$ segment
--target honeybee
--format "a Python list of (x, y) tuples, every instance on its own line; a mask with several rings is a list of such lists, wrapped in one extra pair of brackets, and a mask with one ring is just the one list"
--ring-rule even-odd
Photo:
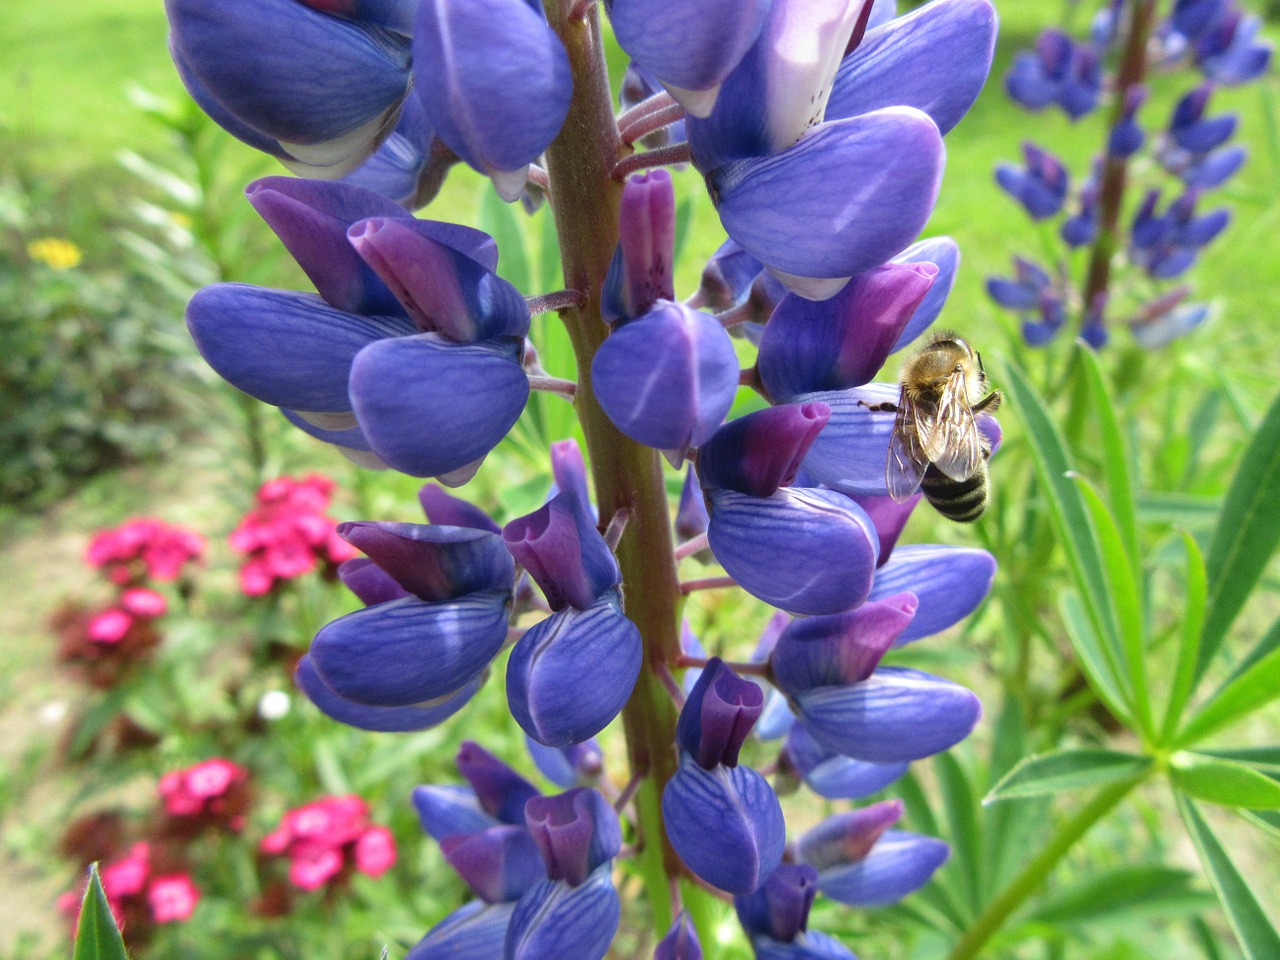
[(888, 492), (896, 502), (904, 502), (920, 488), (930, 504), (946, 518), (959, 522), (973, 522), (983, 514), (988, 498), (987, 463), (992, 449), (977, 426), (976, 414), (994, 412), (1002, 398), (998, 391), (988, 389), (980, 355), (955, 334), (941, 332), (907, 361), (902, 372), (899, 404), (880, 404), (881, 410), (897, 410), (885, 466)]

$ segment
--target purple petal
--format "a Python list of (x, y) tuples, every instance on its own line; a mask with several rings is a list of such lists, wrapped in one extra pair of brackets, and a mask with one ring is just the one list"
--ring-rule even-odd
[(942, 840), (894, 830), (886, 833), (865, 858), (856, 862), (819, 871), (819, 888), (826, 896), (845, 904), (858, 907), (876, 907), (894, 903), (923, 886), (946, 861), (950, 853), (950, 847)]
[(738, 385), (739, 364), (730, 338), (719, 322), (705, 313), (664, 301), (642, 317), (616, 328), (599, 348), (592, 363), (591, 378), (598, 402), (617, 428), (636, 442), (662, 450), (682, 453), (689, 447), (703, 444), (719, 426), (731, 408)]
[(801, 462), (829, 417), (829, 408), (819, 402), (773, 406), (745, 415), (720, 428), (699, 451), (699, 471), (704, 488), (733, 490), (758, 498), (767, 498), (781, 487), (789, 485), (794, 481)]
[(223, 378), (239, 389), (267, 403), (301, 411), (326, 413), (349, 412), (348, 383), (354, 358), (366, 346), (389, 337), (399, 337), (412, 332), (412, 325), (404, 318), (362, 316), (335, 309), (314, 295), (235, 284), (217, 284), (198, 291), (187, 306), (187, 324), (202, 355)]
[(443, 603), (425, 603), (413, 597), (368, 607), (335, 620), (321, 629), (311, 646), (311, 658), (319, 677), (341, 697), (374, 706), (409, 706), (451, 695), (477, 678), (501, 648), (507, 636), (508, 592), (490, 591)]
[(449, 170), (458, 160), (435, 136), (435, 132), (427, 120), (418, 98), (410, 96), (403, 101), (400, 117), (394, 130), (360, 166), (342, 178), (340, 182), (370, 190), (393, 201), (410, 210), (422, 208), (437, 195)]
[(561, 490), (572, 490), (576, 495), (581, 506), (595, 518), (595, 513), (590, 494), (590, 488), (585, 461), (576, 440), (571, 438), (551, 444), (550, 452), (551, 466), (554, 483), (549, 499)]
[[(510, 710), (525, 733), (548, 746), (560, 747), (586, 740), (600, 732), (626, 704), (639, 674), (642, 658), (642, 642), (638, 628), (617, 609), (617, 600), (608, 595), (587, 610), (567, 608), (530, 628), (513, 647), (507, 670), (507, 691)], [(591, 683), (581, 682), (589, 664)]]
[(520, 170), (539, 156), (556, 136), (568, 112), (572, 83), (567, 53), (539, 10), (524, 0), (421, 0), (413, 34), (413, 57), (416, 91), (437, 134), (462, 160), (486, 175)]
[(802, 724), (793, 724), (788, 732), (784, 755), (785, 761), (815, 793), (828, 799), (857, 799), (877, 793), (904, 775), (909, 767), (908, 762), (880, 763), (852, 759), (835, 753), (815, 741)]
[(893, 352), (899, 351), (920, 335), (935, 321), (942, 310), (953, 287), (960, 258), (958, 246), (952, 238), (943, 236), (927, 239), (912, 245), (890, 262), (900, 264), (931, 263), (939, 270), (924, 298), (913, 314), (893, 347)]
[(937, 276), (939, 270), (930, 263), (886, 264), (853, 278), (836, 296), (818, 303), (792, 294), (783, 299), (770, 318), (760, 343), (758, 365), (760, 377), (770, 397), (776, 402), (787, 402), (802, 394), (859, 387), (871, 380), (879, 371)]
[(848, 119), (819, 124), (786, 151), (710, 172), (707, 180), (727, 233), (747, 251), (774, 269), (804, 277), (847, 277), (869, 270), (899, 253), (915, 239), (931, 213), (941, 181), (944, 153), (941, 137), (932, 120), (912, 108), (892, 107)]
[(491, 960), (502, 955), (510, 918), (515, 908), (515, 903), (486, 904), (481, 901), (471, 901), (456, 910), (435, 926), (405, 956), (405, 960)]
[(798, 859), (820, 871), (836, 866), (863, 859), (887, 830), (902, 818), (904, 807), (902, 800), (889, 800), (830, 816), (800, 837), (796, 845)]
[(514, 562), (501, 539), (495, 534), (469, 528), (361, 521), (339, 524), (338, 534), (367, 555), (409, 592), (428, 602), (454, 600), (474, 592), (490, 590), (511, 592), (514, 584)]
[(446, 239), (455, 228), (453, 224), (438, 224), (423, 220), (371, 218), (355, 223), (348, 232), (351, 245), (389, 287), (422, 332), (437, 332), (453, 342), (470, 343), (496, 337), (524, 337), (529, 327), (529, 310), (519, 291), (482, 264), (438, 238), (438, 228), (444, 228)]
[(500, 343), (450, 344), (429, 333), (376, 342), (361, 350), (351, 368), (350, 395), (358, 420), (374, 451), (395, 470), (419, 477), (443, 476), (484, 458), (501, 440), (521, 415), (529, 393), (528, 380), (520, 365)]
[(765, 779), (748, 767), (704, 769), (686, 754), (676, 774), (668, 781), (662, 796), (663, 818), (671, 844), (689, 869), (710, 884), (732, 893), (751, 893), (766, 879), (780, 863), (785, 842), (785, 825), (779, 801)]
[(602, 751), (595, 739), (589, 739), (581, 743), (562, 748), (549, 747), (526, 735), (526, 746), (538, 770), (556, 785), (566, 789), (571, 787), (589, 785), (599, 780), (604, 768), (604, 760)]
[(804, 400), (825, 402), (831, 409), (830, 421), (814, 442), (803, 464), (813, 480), (827, 485), (848, 495), (887, 495), (886, 466), (895, 413), (874, 409), (882, 403), (898, 404), (900, 390), (896, 384), (870, 384), (853, 390), (807, 395)]
[(878, 564), (882, 567), (886, 564), (915, 506), (923, 496), (917, 493), (900, 504), (888, 496), (850, 495), (850, 498), (866, 512), (876, 529), (880, 545)]
[(841, 63), (827, 108), (826, 120), (850, 117), (895, 105), (915, 107), (929, 115), (944, 135), (951, 130), (970, 109), (985, 84), (994, 52), (998, 18), (990, 0), (937, 0), (878, 29), (868, 31), (861, 45)]
[(881, 601), (870, 601), (846, 613), (829, 616), (806, 617), (792, 621), (782, 633), (769, 660), (774, 680), (779, 689), (793, 697), (816, 687), (855, 683), (867, 679), (904, 628), (910, 623), (916, 608), (916, 597), (909, 592)]
[(610, 865), (606, 864), (596, 870), (586, 882), (578, 886), (547, 880), (539, 884), (522, 897), (515, 908), (508, 930), (503, 956), (508, 960), (601, 960), (608, 951), (620, 921), (621, 905), (612, 881)]
[(703, 954), (694, 925), (686, 910), (681, 910), (671, 928), (655, 948), (654, 960), (702, 960)]
[(868, 679), (857, 684), (817, 688), (803, 693), (795, 700), (801, 719), (817, 742), (845, 756), (884, 763), (921, 759), (947, 749), (966, 737), (981, 715), (981, 703), (971, 691), (945, 680), (904, 668), (880, 668)]
[[(706, 116), (719, 86), (739, 63), (758, 37), (769, 8), (768, 0), (671, 0), (657, 4), (650, 0), (611, 0), (609, 14), (620, 46), (638, 63), (660, 80), (696, 116)], [(709, 90), (711, 97), (689, 95)]]
[(295, 683), (321, 711), (338, 722), (360, 729), (377, 732), (405, 732), (426, 730), (438, 725), (451, 717), (467, 704), (485, 680), (483, 673), (474, 678), (459, 689), (428, 704), (405, 706), (377, 706), (360, 703), (344, 698), (324, 682), (316, 671), (309, 655), (304, 655), (299, 662), (295, 675)]
[(478, 832), (447, 836), (440, 841), (440, 847), (446, 861), (481, 899), (491, 904), (514, 901), (546, 877), (543, 861), (533, 837), (521, 826), (497, 825)]
[(749, 593), (767, 603), (797, 615), (833, 614), (854, 608), (867, 598), (878, 549), (874, 528), (862, 510), (845, 497), (831, 490), (783, 488), (768, 498), (755, 498), (732, 491), (716, 490), (711, 493), (710, 548), (730, 576)]
[(338, 568), (339, 579), (367, 606), (373, 605), (409, 596), (409, 591), (402, 587), (397, 581), (371, 560), (366, 557), (355, 557), (340, 564)]
[(435, 484), (426, 484), (419, 491), (418, 498), (429, 521), (434, 524), (471, 528), (497, 534), (501, 534), (501, 527), (495, 522), (480, 508), (462, 499), (449, 494), (441, 487)]
[(485, 811), (472, 788), (454, 785), (425, 785), (414, 788), (411, 797), (424, 831), (438, 842), (450, 836), (472, 834), (498, 825), (500, 821)]
[(458, 770), (471, 786), (483, 809), (503, 823), (519, 826), (525, 825), (524, 811), (528, 800), (541, 794), (532, 784), (497, 757), (473, 741), (464, 741), (455, 757)]
[(704, 498), (699, 481), (691, 464), (686, 471), (675, 522), (675, 529), (680, 539), (689, 540), (706, 532), (709, 520)]
[(503, 538), (508, 550), (541, 587), (553, 611), (569, 607), (586, 610), (621, 581), (621, 574), (614, 556), (572, 490), (563, 490), (542, 507), (530, 514), (512, 521), (503, 529)]
[(788, 863), (780, 865), (756, 891), (747, 895), (735, 897), (734, 906), (743, 929), (751, 936), (764, 936), (782, 942), (792, 942), (806, 930), (810, 910), (817, 893), (818, 871), (811, 865)]
[(953, 625), (968, 616), (979, 606), (990, 590), (996, 570), (995, 557), (981, 549), (939, 545), (908, 545), (897, 549), (890, 561), (877, 570), (870, 594), (872, 600), (883, 599), (905, 591), (913, 592), (920, 601), (916, 615), (897, 640), (898, 646), (929, 636)]
[(354, 222), (369, 217), (408, 217), (407, 212), (392, 201), (362, 188), (339, 183), (275, 176), (258, 179), (247, 187), (245, 193), (250, 202), (284, 244), (327, 303), (340, 310), (370, 315), (383, 314), (397, 315), (404, 312), (389, 289), (358, 256), (347, 240), (347, 230)]
[[(690, 304), (711, 311), (723, 311), (744, 303), (753, 290), (755, 284), (763, 269), (760, 261), (744, 251), (735, 241), (728, 239), (720, 246), (708, 261), (702, 272), (699, 289)], [(773, 308), (771, 304), (760, 322), (766, 320)]]
[(604, 282), (601, 309), (604, 319), (614, 322), (631, 320), (648, 312), (658, 300), (675, 300), (673, 269), (675, 222), (675, 197), (670, 174), (660, 169), (631, 176), (624, 185), (619, 216), (619, 243)]
[(738, 754), (763, 706), (764, 694), (759, 686), (738, 676), (718, 658), (712, 658), (701, 672), (681, 710), (677, 726), (676, 739), (681, 749), (692, 756), (702, 767), (709, 770), (717, 766), (736, 767), (738, 762)]
[(292, 0), (225, 0), (214, 5), (196, 0), (165, 0), (173, 44), (204, 88), (240, 121), (285, 144), (318, 145), (358, 133), (363, 152), (371, 151), (380, 126), (385, 124), (409, 88), (409, 39), (372, 26), (318, 12)]
[(612, 860), (620, 851), (622, 838), (620, 822), (613, 808), (600, 792), (592, 788), (579, 787), (556, 796), (531, 798), (526, 805), (525, 814), (527, 827), (547, 868), (547, 875), (550, 879), (563, 881), (572, 886), (580, 886), (599, 867)]
[(752, 945), (756, 960), (857, 960), (854, 954), (838, 940), (827, 934), (817, 930), (810, 930), (799, 936), (794, 942), (784, 943), (762, 936), (753, 938)]

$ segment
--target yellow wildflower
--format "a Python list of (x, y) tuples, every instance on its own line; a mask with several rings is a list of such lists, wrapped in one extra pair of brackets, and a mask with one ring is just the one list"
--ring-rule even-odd
[(45, 264), (53, 270), (62, 271), (74, 268), (82, 261), (82, 252), (79, 247), (67, 239), (55, 237), (45, 237), (30, 242), (27, 247), (27, 252), (31, 259)]

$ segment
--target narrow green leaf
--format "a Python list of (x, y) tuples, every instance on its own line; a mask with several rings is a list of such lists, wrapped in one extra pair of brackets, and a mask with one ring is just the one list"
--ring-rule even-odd
[(1276, 397), (1251, 440), (1230, 487), (1208, 550), (1206, 563), (1209, 585), (1207, 610), (1196, 672), (1197, 679), (1203, 675), (1221, 645), (1229, 627), (1240, 611), (1280, 540), (1280, 396)]
[(522, 291), (531, 289), (529, 259), (523, 230), (512, 206), (504, 201), (491, 186), (483, 191), (480, 215), (480, 227), (494, 238), (499, 252), (498, 274)]
[(89, 883), (82, 901), (74, 945), (73, 960), (127, 960), (127, 955), (120, 932), (111, 913), (100, 879), (97, 863), (90, 867)]
[(1103, 457), (1103, 464), (1110, 507), (1119, 534), (1131, 563), (1132, 576), (1135, 581), (1141, 578), (1139, 540), (1135, 496), (1129, 468), (1129, 459), (1113, 402), (1105, 383), (1096, 354), (1090, 349), (1082, 347), (1078, 351), (1080, 366), (1088, 383), (1095, 413), (1099, 423)]
[(1187, 793), (1199, 799), (1224, 806), (1271, 810), (1280, 809), (1280, 783), (1253, 769), (1242, 764), (1190, 754), (1178, 754), (1171, 768), (1171, 775), (1175, 784)]
[(1212, 733), (1236, 721), (1280, 697), (1280, 649), (1274, 649), (1242, 673), (1225, 684), (1215, 694), (1181, 731), (1178, 738), (1178, 746), (1184, 746), (1195, 743)]
[(1224, 688), (1230, 685), (1241, 675), (1257, 663), (1280, 647), (1280, 618), (1269, 629), (1244, 659), (1237, 665), (1223, 685)]
[(1005, 776), (983, 800), (984, 805), (1012, 798), (1052, 794), (1070, 790), (1089, 788), (1130, 779), (1139, 775), (1151, 765), (1151, 759), (1145, 756), (1106, 750), (1084, 749), (1068, 749), (1026, 758)]
[(1220, 511), (1222, 501), (1218, 497), (1158, 491), (1146, 491), (1137, 494), (1136, 507), (1138, 518), (1145, 523), (1159, 523), (1183, 525), (1190, 527), (1198, 527), (1210, 524)]
[(1280, 936), (1251, 892), (1249, 884), (1236, 869), (1233, 861), (1203, 819), (1192, 801), (1175, 790), (1175, 796), (1182, 816), (1198, 852), (1201, 861), (1225, 909), (1229, 921), (1248, 960), (1274, 960), (1280, 956)]
[[(961, 906), (963, 900), (959, 873), (944, 867), (930, 883), (917, 892), (916, 897), (928, 904), (947, 919), (957, 931), (964, 930), (971, 918)], [(904, 804), (907, 821), (914, 831), (931, 836), (941, 836), (943, 831), (930, 806), (929, 801), (915, 774), (909, 771), (894, 787)]]
[(1247, 810), (1241, 811), (1242, 816), (1274, 839), (1280, 839), (1280, 810)]
[(952, 864), (963, 879), (963, 889), (967, 892), (970, 911), (976, 912), (980, 905), (979, 858), (981, 847), (981, 835), (974, 793), (968, 777), (954, 756), (948, 751), (934, 757), (933, 767), (937, 775), (949, 828), (949, 838), (952, 849)]
[(1182, 629), (1174, 675), (1171, 684), (1163, 728), (1163, 739), (1168, 740), (1175, 730), (1193, 690), (1200, 640), (1206, 605), (1207, 581), (1204, 559), (1196, 540), (1184, 531), (1182, 535), (1187, 558), (1186, 567), (1185, 598)]
[(1134, 712), (1145, 730), (1150, 730), (1152, 717), (1146, 671), (1142, 603), (1132, 562), (1115, 519), (1094, 487), (1083, 477), (1075, 475), (1074, 480), (1083, 497), (1097, 531), (1100, 551), (1113, 592), (1116, 615), (1119, 623), (1124, 669), (1134, 696)]
[(1093, 690), (1112, 713), (1126, 725), (1130, 725), (1130, 716), (1117, 680), (1117, 667), (1107, 655), (1107, 651), (1098, 640), (1079, 594), (1072, 590), (1066, 590), (1061, 596), (1059, 605), (1064, 624), (1083, 671)]
[(1154, 912), (1164, 917), (1175, 910), (1200, 911), (1214, 902), (1213, 895), (1203, 888), (1197, 890), (1192, 885), (1196, 876), (1187, 871), (1158, 864), (1119, 867), (1091, 873), (1082, 880), (1049, 895), (1030, 916), (1031, 920), (1054, 924), (1093, 922), (1112, 916)]
[[(1018, 369), (1010, 363), (1000, 362), (1003, 383), (1013, 406), (1026, 428), (1038, 474), (1043, 482), (1052, 517), (1067, 554), (1067, 558), (1096, 635), (1101, 642), (1113, 671), (1119, 668), (1120, 627), (1104, 562), (1089, 512), (1077, 487), (1067, 476), (1071, 469), (1065, 442), (1045, 406)], [(1128, 693), (1117, 671), (1116, 684), (1124, 694), (1121, 699), (1128, 706)]]
[[(1022, 850), (1010, 841), (1034, 804), (1025, 800), (1011, 800), (983, 812), (982, 851), (979, 866), (984, 900), (1001, 886), (1016, 864)], [(991, 739), (991, 755), (984, 790), (990, 790), (1028, 751), (1025, 742), (1025, 720), (1019, 699), (1007, 693)]]
[(1196, 751), (1203, 754), (1244, 763), (1257, 767), (1264, 768), (1264, 772), (1280, 774), (1280, 745), (1238, 748), (1206, 749)]

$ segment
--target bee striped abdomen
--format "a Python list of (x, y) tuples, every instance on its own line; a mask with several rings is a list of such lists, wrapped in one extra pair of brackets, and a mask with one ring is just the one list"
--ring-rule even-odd
[(983, 514), (987, 503), (988, 491), (986, 463), (982, 461), (972, 475), (964, 480), (954, 480), (931, 464), (926, 471), (921, 482), (921, 490), (930, 504), (944, 516), (956, 522), (974, 522)]

